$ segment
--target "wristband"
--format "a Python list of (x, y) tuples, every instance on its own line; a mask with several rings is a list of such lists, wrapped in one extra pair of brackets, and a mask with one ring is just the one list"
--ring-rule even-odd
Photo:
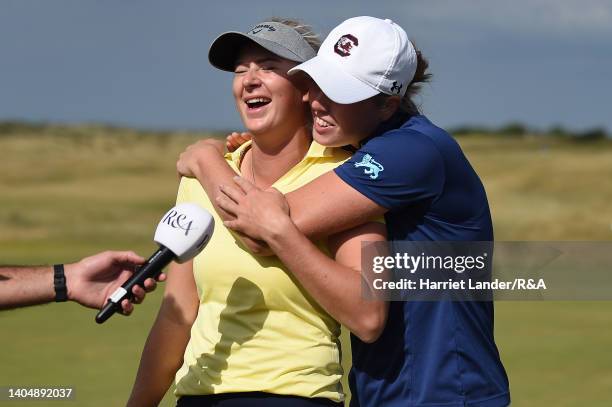
[(66, 280), (64, 272), (64, 264), (57, 264), (53, 266), (54, 270), (54, 280), (55, 298), (55, 302), (63, 302), (67, 301), (67, 291)]

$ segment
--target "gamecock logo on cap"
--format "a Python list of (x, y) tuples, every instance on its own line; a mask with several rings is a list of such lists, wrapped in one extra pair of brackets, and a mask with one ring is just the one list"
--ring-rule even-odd
[(336, 43), (334, 47), (334, 52), (344, 57), (350, 56), (352, 48), (358, 46), (358, 39), (354, 36), (350, 34), (346, 34), (341, 37)]

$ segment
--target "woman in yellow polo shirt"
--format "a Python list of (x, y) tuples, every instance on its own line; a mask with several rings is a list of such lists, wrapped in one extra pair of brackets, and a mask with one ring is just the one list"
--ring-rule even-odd
[[(195, 202), (215, 213), (216, 231), (204, 252), (189, 263), (172, 266), (159, 314), (145, 346), (129, 406), (157, 406), (175, 377), (178, 406), (249, 406), (256, 405), (296, 407), (338, 405), (345, 399), (340, 382), (343, 371), (340, 365), (339, 321), (365, 340), (374, 340), (383, 328), (387, 307), (384, 302), (364, 301), (360, 296), (359, 255), (362, 241), (385, 241), (385, 227), (380, 223), (369, 223), (328, 239), (327, 248), (319, 243), (318, 250), (312, 250), (302, 271), (309, 273), (327, 272), (331, 279), (316, 279), (307, 287), (302, 286), (276, 257), (264, 257), (251, 254), (235, 235), (223, 225), (197, 179), (182, 178), (177, 200)], [(284, 193), (290, 192), (332, 169), (350, 156), (343, 150), (326, 148), (312, 141), (306, 87), (303, 79), (286, 76), (289, 69), (315, 55), (317, 46), (307, 28), (291, 22), (270, 21), (256, 25), (246, 33), (224, 33), (212, 45), (208, 58), (215, 67), (234, 72), (233, 92), (239, 114), (254, 140), (225, 158), (231, 167), (261, 188), (273, 187)], [(336, 262), (324, 253), (327, 249)]]

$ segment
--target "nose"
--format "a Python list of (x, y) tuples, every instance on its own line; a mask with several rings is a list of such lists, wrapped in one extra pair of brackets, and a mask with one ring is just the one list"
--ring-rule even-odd
[(257, 87), (261, 85), (261, 81), (259, 77), (258, 76), (258, 70), (251, 66), (247, 71), (244, 76), (243, 79), (243, 86), (247, 89), (251, 89)]

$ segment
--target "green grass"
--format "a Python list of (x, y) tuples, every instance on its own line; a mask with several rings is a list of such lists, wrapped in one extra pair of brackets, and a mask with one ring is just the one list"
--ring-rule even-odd
[[(0, 264), (46, 264), (71, 261), (104, 249), (133, 249), (146, 256), (156, 247), (151, 238), (160, 216), (173, 204), (177, 183), (174, 167), (177, 155), (186, 146), (204, 134), (186, 133), (145, 134), (128, 130), (89, 126), (75, 127), (28, 128), (0, 133)], [(485, 184), (493, 213), (497, 240), (612, 240), (612, 187), (609, 178), (612, 173), (612, 145), (604, 142), (578, 144), (552, 138), (509, 138), (469, 136), (459, 140)], [(159, 289), (129, 319), (116, 317), (100, 327), (94, 321), (95, 312), (72, 304), (54, 304), (0, 313), (0, 386), (62, 385), (75, 387), (77, 402), (53, 402), (57, 406), (119, 406), (125, 403), (135, 376), (140, 353), (161, 298)], [(612, 302), (501, 302), (496, 305), (496, 338), (509, 374), (514, 406), (608, 406), (612, 398), (612, 354), (608, 347), (612, 332)], [(173, 397), (168, 394), (161, 406), (173, 406)], [(39, 406), (43, 404), (22, 402), (21, 406)]]

